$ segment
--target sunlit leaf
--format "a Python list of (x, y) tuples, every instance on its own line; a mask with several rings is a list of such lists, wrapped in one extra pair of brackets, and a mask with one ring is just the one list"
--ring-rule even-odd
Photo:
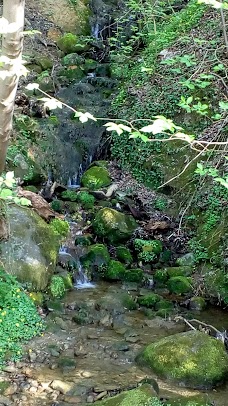
[(116, 133), (119, 135), (121, 135), (123, 132), (123, 130), (120, 125), (117, 124), (112, 122), (108, 122), (110, 123), (107, 123), (103, 126), (107, 127), (107, 131), (111, 132), (112, 131), (118, 132)]
[(44, 103), (44, 107), (46, 107), (50, 110), (55, 110), (53, 109), (60, 108), (61, 110), (62, 106), (62, 103), (56, 99), (54, 98), (41, 98), (40, 101), (41, 99)]
[(78, 117), (80, 122), (84, 123), (88, 121), (90, 119), (94, 121), (97, 121), (97, 119), (91, 114), (87, 112), (85, 113), (80, 112), (76, 112), (75, 115), (75, 117)]
[(223, 110), (228, 110), (228, 102), (220, 101), (219, 103), (219, 107)]
[(3, 188), (0, 192), (0, 196), (3, 200), (4, 199), (12, 198), (13, 193), (11, 189)]
[(20, 199), (20, 204), (23, 206), (31, 206), (31, 201), (23, 197), (21, 198)]

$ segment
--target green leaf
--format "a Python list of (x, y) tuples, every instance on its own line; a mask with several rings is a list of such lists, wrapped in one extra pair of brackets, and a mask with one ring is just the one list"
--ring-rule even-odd
[(220, 101), (219, 103), (219, 107), (223, 110), (228, 110), (228, 102)]
[(12, 190), (5, 188), (3, 188), (0, 193), (0, 197), (3, 199), (7, 199), (12, 197), (13, 193)]
[(39, 84), (35, 83), (32, 83), (28, 84), (25, 88), (28, 90), (32, 90), (30, 91), (37, 89), (39, 89)]
[(31, 201), (27, 199), (22, 197), (21, 199), (20, 197), (20, 204), (23, 206), (31, 206)]
[(84, 123), (88, 121), (90, 119), (94, 121), (97, 121), (97, 119), (91, 114), (87, 112), (85, 113), (80, 112), (76, 112), (75, 115), (75, 117), (78, 117), (80, 122)]

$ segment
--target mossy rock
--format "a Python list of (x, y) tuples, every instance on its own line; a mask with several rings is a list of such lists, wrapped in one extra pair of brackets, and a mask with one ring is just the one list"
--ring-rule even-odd
[[(147, 384), (143, 385), (139, 388), (124, 392), (121, 393), (113, 397), (100, 401), (94, 403), (95, 406), (144, 406), (146, 405), (148, 401), (152, 399), (152, 397), (156, 395), (155, 391), (151, 385)], [(151, 406), (153, 406), (153, 403), (151, 403)]]
[(75, 243), (76, 247), (78, 245), (87, 246), (91, 245), (91, 243), (93, 238), (91, 234), (85, 234), (83, 235), (77, 235), (75, 239)]
[(87, 261), (86, 262), (93, 266), (98, 266), (106, 265), (108, 264), (110, 260), (110, 256), (107, 247), (103, 244), (94, 244), (89, 246), (87, 254), (83, 257), (83, 262)]
[(166, 318), (172, 314), (173, 313), (173, 309), (163, 308), (161, 310), (160, 308), (157, 312), (156, 310), (156, 317)]
[(169, 278), (178, 276), (182, 276), (186, 277), (192, 275), (193, 271), (194, 271), (192, 267), (188, 266), (181, 266), (179, 267), (170, 267), (166, 268), (167, 273)]
[(78, 37), (78, 36), (71, 33), (65, 33), (62, 37), (57, 40), (57, 45), (66, 55), (68, 54), (77, 53), (81, 53), (89, 49), (89, 47), (87, 44), (83, 43), (83, 40)]
[(116, 243), (120, 241), (129, 239), (137, 227), (137, 223), (131, 215), (126, 215), (115, 210), (110, 208), (103, 208), (97, 213), (93, 222), (93, 227), (95, 232), (99, 237), (103, 237), (107, 238), (111, 242)]
[(145, 295), (138, 298), (138, 303), (142, 306), (144, 306), (148, 308), (154, 308), (157, 302), (158, 302), (162, 299), (161, 296), (158, 295), (154, 293), (149, 293)]
[(117, 259), (126, 264), (129, 265), (133, 262), (133, 259), (131, 253), (129, 249), (123, 246), (120, 246), (116, 248), (116, 253)]
[(35, 59), (35, 61), (42, 69), (44, 71), (51, 69), (52, 69), (53, 65), (53, 61), (50, 57), (44, 56), (40, 56)]
[(26, 65), (26, 67), (29, 71), (33, 72), (37, 72), (35, 73), (39, 74), (43, 71), (42, 70), (41, 66), (38, 65), (34, 63), (35, 64), (30, 64)]
[(172, 302), (171, 302), (167, 300), (162, 298), (162, 299), (155, 303), (155, 310), (157, 310), (157, 311), (162, 309), (166, 309), (173, 310), (173, 306)]
[(111, 179), (109, 175), (109, 172), (104, 168), (96, 166), (94, 166), (90, 168), (83, 174), (81, 181), (81, 182), (83, 186), (88, 188), (91, 190), (95, 190), (103, 187), (108, 186), (111, 184)]
[(122, 302), (124, 307), (128, 309), (129, 310), (135, 310), (139, 307), (138, 306), (136, 302), (133, 297), (129, 294), (126, 293), (123, 297)]
[(190, 398), (178, 397), (177, 397), (174, 399), (169, 399), (168, 404), (170, 406), (211, 406), (211, 403), (208, 403), (207, 399), (206, 398), (208, 397), (203, 398), (202, 396), (191, 396)]
[(190, 300), (189, 306), (191, 311), (192, 310), (201, 311), (205, 309), (207, 305), (205, 299), (202, 297), (192, 297)]
[(73, 289), (73, 283), (72, 276), (69, 272), (65, 271), (64, 271), (60, 273), (59, 272), (59, 276), (61, 276), (61, 278), (62, 278), (66, 289)]
[(106, 270), (105, 271), (104, 275), (105, 279), (115, 281), (124, 280), (126, 271), (125, 267), (121, 262), (113, 260), (111, 260), (108, 265)]
[(95, 70), (97, 66), (97, 61), (96, 61), (92, 59), (85, 59), (85, 61), (83, 65), (83, 70), (87, 73)]
[(191, 292), (193, 289), (193, 280), (190, 278), (182, 276), (175, 276), (177, 277), (173, 277), (168, 280), (167, 286), (170, 292), (176, 294), (185, 294)]
[[(10, 241), (1, 242), (1, 260), (6, 271), (16, 276), (20, 282), (24, 283), (29, 290), (39, 292), (45, 290), (55, 270), (59, 247), (59, 239), (50, 225), (45, 222), (40, 216), (30, 209), (24, 208), (17, 206), (9, 205), (7, 211), (11, 233)], [(9, 251), (11, 256), (11, 260), (9, 265)]]
[(143, 281), (144, 277), (144, 273), (142, 269), (138, 268), (134, 269), (127, 269), (124, 275), (124, 276), (123, 280), (127, 282), (134, 282), (139, 283)]
[(52, 78), (47, 70), (46, 70), (39, 74), (38, 76), (36, 80), (36, 81), (39, 85), (40, 89), (44, 91), (45, 92), (50, 93), (54, 93), (56, 89), (55, 88), (53, 80), (53, 78)]
[(63, 370), (65, 371), (74, 370), (76, 367), (76, 361), (74, 359), (67, 357), (66, 357), (63, 356), (58, 359), (58, 367)]
[(195, 263), (195, 257), (193, 253), (186, 253), (186, 254), (181, 257), (180, 257), (176, 260), (176, 264), (182, 267), (184, 266), (184, 267), (186, 266), (193, 267)]
[(85, 58), (80, 55), (79, 55), (76, 53), (72, 53), (67, 55), (62, 58), (62, 65), (65, 66), (72, 66), (77, 65), (75, 66), (80, 66), (84, 64)]
[(64, 77), (70, 80), (70, 81), (74, 80), (78, 80), (82, 79), (85, 75), (82, 69), (78, 66), (73, 66), (71, 67), (70, 67), (62, 69), (58, 72), (58, 76), (60, 77)]
[(156, 270), (156, 271), (154, 275), (154, 281), (158, 283), (159, 284), (165, 284), (167, 281), (169, 277), (168, 276), (167, 268), (163, 269), (160, 269)]
[(5, 391), (9, 388), (11, 384), (10, 381), (1, 381), (0, 384), (0, 395), (3, 395)]
[(186, 387), (201, 389), (209, 389), (223, 383), (228, 378), (228, 355), (225, 350), (224, 346), (222, 342), (213, 338), (206, 334), (198, 331), (190, 331), (169, 336), (147, 346), (137, 358), (137, 361), (142, 365), (148, 366), (157, 374), (161, 377), (179, 384)]
[(111, 77), (111, 68), (110, 64), (106, 63), (102, 63), (104, 64), (100, 64), (96, 67), (95, 72), (98, 77)]

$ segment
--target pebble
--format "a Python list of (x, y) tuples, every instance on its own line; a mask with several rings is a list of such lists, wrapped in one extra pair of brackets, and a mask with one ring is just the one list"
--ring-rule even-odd
[(4, 372), (11, 373), (15, 373), (17, 372), (17, 368), (13, 365), (7, 365), (9, 366), (5, 366), (3, 369)]
[(13, 383), (4, 391), (4, 395), (7, 396), (11, 396), (17, 392), (18, 388), (17, 384), (16, 383)]
[(82, 399), (80, 397), (74, 396), (64, 396), (64, 401), (68, 403), (70, 403), (75, 405), (76, 404), (81, 403)]
[(30, 354), (29, 352), (29, 358), (30, 362), (34, 362), (37, 358), (37, 356), (35, 352), (31, 352)]
[(89, 395), (86, 400), (87, 403), (94, 403), (94, 396), (93, 395)]
[(107, 391), (104, 391), (102, 392), (96, 396), (95, 401), (102, 399), (103, 397), (107, 395)]
[(13, 402), (7, 398), (8, 397), (2, 396), (0, 394), (0, 404), (3, 404), (5, 406), (9, 406), (13, 405)]
[(51, 388), (60, 392), (63, 394), (67, 394), (72, 388), (74, 384), (74, 383), (65, 382), (60, 380), (55, 380), (50, 384)]

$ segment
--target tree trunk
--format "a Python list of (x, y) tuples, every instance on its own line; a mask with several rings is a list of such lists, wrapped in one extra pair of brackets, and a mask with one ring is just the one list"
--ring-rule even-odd
[(23, 40), (24, 16), (25, 0), (3, 0), (3, 16), (10, 24), (15, 23), (15, 28), (6, 34), (3, 34), (2, 41), (2, 56), (11, 59), (0, 67), (0, 174), (4, 170), (7, 150), (8, 145), (12, 130), (13, 113), (14, 109), (14, 103), (17, 90), (22, 58)]

